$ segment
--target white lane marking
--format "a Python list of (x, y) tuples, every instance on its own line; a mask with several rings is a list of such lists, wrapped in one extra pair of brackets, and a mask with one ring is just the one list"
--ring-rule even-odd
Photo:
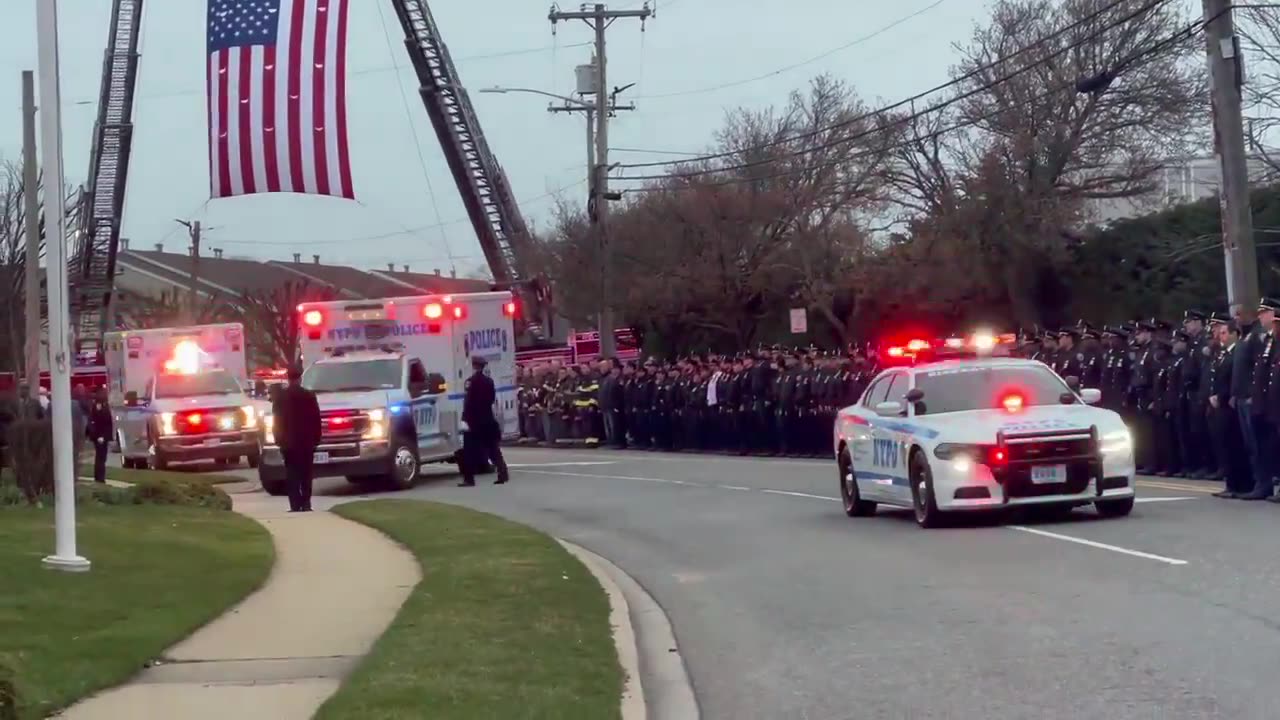
[(797, 497), (830, 501), (840, 501), (840, 499), (827, 496), (797, 492), (768, 489), (761, 489), (760, 492), (770, 494)]
[(1150, 497), (1141, 497), (1135, 498), (1135, 503), (1144, 503), (1167, 502), (1190, 500), (1196, 500), (1201, 498), (1186, 496), (1165, 497), (1161, 496), (1154, 496)]
[(730, 485), (715, 485), (714, 487), (721, 489), (733, 490), (738, 491), (751, 491), (754, 489), (749, 487)]
[(587, 466), (610, 465), (617, 464), (617, 461), (573, 461), (569, 462), (526, 463), (509, 463), (508, 468), (546, 467), (569, 466)]
[(689, 484), (682, 481), (676, 481), (659, 478), (631, 476), (611, 475), (606, 475), (557, 471), (531, 470), (522, 468), (518, 468), (521, 472), (533, 474), (538, 474), (554, 476), (563, 476), (602, 479), (610, 479), (631, 480), (667, 484)]
[(1009, 529), (1055, 539), (1079, 544), (1098, 549), (1106, 550), (1135, 557), (1157, 561), (1172, 565), (1187, 565), (1188, 561), (1153, 554), (1098, 542), (1090, 540), (1019, 525), (1008, 525)]

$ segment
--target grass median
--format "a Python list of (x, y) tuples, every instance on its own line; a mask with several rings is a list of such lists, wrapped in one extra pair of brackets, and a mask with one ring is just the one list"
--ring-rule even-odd
[[(246, 478), (233, 475), (213, 473), (169, 471), (142, 469), (134, 469), (108, 466), (106, 470), (106, 474), (108, 479), (124, 482), (137, 483), (149, 480), (174, 481), (189, 483), (199, 483), (215, 485), (239, 482), (245, 482)], [(92, 463), (80, 467), (80, 475), (92, 478)]]
[(16, 506), (0, 509), (0, 663), (14, 673), (19, 719), (41, 719), (83, 697), (126, 680), (165, 649), (215, 617), (260, 585), (269, 573), (275, 555), (268, 532), (258, 524), (233, 512), (166, 505), (101, 505), (89, 503), (77, 508), (79, 549), (94, 563), (89, 573), (71, 574), (43, 569), (40, 559), (53, 550), (53, 510)]
[(372, 652), (317, 716), (320, 720), (424, 718), (456, 720), (575, 718), (598, 720), (618, 719), (622, 676), (612, 638), (607, 597), (590, 572), (550, 537), (524, 526), (468, 509), (435, 503), (378, 500), (340, 505), (337, 514), (380, 530), (412, 551), (423, 567), (423, 578)]

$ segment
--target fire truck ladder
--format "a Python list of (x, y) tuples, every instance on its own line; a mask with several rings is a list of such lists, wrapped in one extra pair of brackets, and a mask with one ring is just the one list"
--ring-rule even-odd
[(138, 45), (143, 0), (114, 0), (109, 38), (105, 54), (101, 89), (87, 184), (79, 196), (79, 236), (69, 270), (78, 351), (98, 350), (108, 322), (107, 311), (112, 293), (133, 129), (132, 116), (139, 58)]
[(528, 229), (512, 195), (504, 172), (491, 151), (481, 129), (475, 112), (425, 0), (392, 0), (406, 35), (406, 45), (420, 82), (419, 90), (487, 261), (497, 283), (510, 286), (526, 280), (521, 262), (528, 242)]

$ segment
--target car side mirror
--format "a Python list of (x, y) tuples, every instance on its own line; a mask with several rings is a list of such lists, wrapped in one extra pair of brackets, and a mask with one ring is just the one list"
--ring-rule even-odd
[(1080, 388), (1080, 381), (1079, 376), (1069, 376), (1064, 379), (1066, 383), (1071, 390), (1079, 392)]
[(124, 402), (127, 407), (135, 407), (139, 405), (139, 399), (136, 391), (130, 391), (125, 394)]
[(883, 417), (899, 417), (903, 415), (905, 411), (904, 403), (897, 401), (887, 401), (876, 404), (874, 409), (877, 415)]
[(906, 401), (910, 403), (917, 403), (924, 399), (924, 394), (922, 390), (918, 388), (914, 388), (907, 393), (905, 397)]
[(1080, 397), (1086, 404), (1095, 405), (1101, 402), (1102, 394), (1100, 389), (1092, 388), (1085, 388), (1080, 393)]

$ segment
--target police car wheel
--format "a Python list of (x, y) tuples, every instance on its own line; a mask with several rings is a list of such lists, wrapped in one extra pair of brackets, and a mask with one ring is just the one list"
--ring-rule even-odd
[(915, 453), (910, 461), (913, 504), (915, 518), (919, 526), (927, 529), (939, 527), (942, 521), (942, 514), (937, 507), (933, 490), (932, 473), (927, 461), (921, 454)]
[(417, 455), (412, 446), (401, 438), (394, 443), (391, 459), (391, 466), (387, 478), (390, 485), (396, 490), (406, 490), (412, 488), (417, 479), (419, 472), (419, 463)]
[(838, 465), (841, 496), (845, 513), (849, 517), (867, 517), (875, 514), (877, 503), (861, 500), (847, 448), (842, 450), (839, 458)]
[(1135, 504), (1135, 500), (1132, 496), (1124, 499), (1101, 501), (1096, 501), (1094, 504), (1099, 515), (1110, 518), (1129, 516), (1133, 509)]

